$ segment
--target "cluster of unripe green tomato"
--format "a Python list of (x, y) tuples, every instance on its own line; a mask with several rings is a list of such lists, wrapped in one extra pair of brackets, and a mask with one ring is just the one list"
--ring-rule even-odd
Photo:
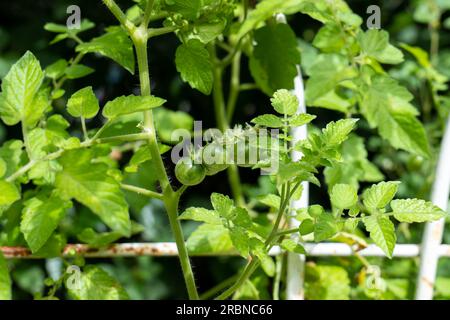
[(247, 141), (243, 140), (230, 145), (226, 145), (216, 142), (211, 143), (200, 149), (193, 152), (188, 156), (181, 158), (176, 165), (175, 170), (175, 174), (177, 178), (183, 185), (192, 186), (199, 184), (204, 180), (206, 176), (212, 176), (226, 169), (231, 165), (237, 165), (241, 167), (253, 167), (261, 160), (267, 157), (267, 152), (261, 152), (257, 146), (252, 145)]

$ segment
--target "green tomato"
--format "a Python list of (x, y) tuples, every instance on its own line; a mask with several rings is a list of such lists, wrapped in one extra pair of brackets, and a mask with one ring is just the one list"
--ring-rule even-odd
[(227, 169), (229, 165), (227, 163), (225, 148), (221, 145), (216, 143), (212, 143), (208, 145), (203, 149), (203, 164), (206, 169), (206, 175), (210, 176), (214, 175), (223, 170)]
[(200, 184), (204, 179), (206, 175), (206, 169), (200, 164), (195, 164), (191, 158), (185, 157), (180, 160), (176, 165), (175, 170), (175, 174), (178, 180), (184, 185), (188, 186), (192, 186)]
[(258, 162), (259, 154), (258, 149), (254, 146), (250, 146), (250, 143), (246, 140), (245, 143), (240, 142), (235, 144), (234, 149), (234, 163), (241, 167), (252, 167)]

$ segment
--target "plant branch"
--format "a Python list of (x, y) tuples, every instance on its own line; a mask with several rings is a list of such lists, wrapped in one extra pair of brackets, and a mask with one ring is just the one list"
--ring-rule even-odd
[(180, 221), (178, 218), (178, 209), (180, 197), (177, 193), (170, 190), (164, 193), (164, 201), (167, 211), (172, 231), (174, 236), (178, 251), (179, 257), (180, 262), (183, 274), (189, 297), (192, 300), (199, 300), (199, 297), (190, 261), (184, 238), (184, 237)]
[(150, 198), (154, 198), (162, 200), (164, 195), (153, 191), (138, 187), (126, 184), (121, 184), (121, 188), (125, 190), (129, 191), (142, 195), (146, 196)]
[(88, 140), (89, 139), (86, 126), (86, 122), (84, 117), (81, 117), (80, 119), (82, 127), (83, 137), (84, 135), (84, 140)]
[(25, 149), (29, 159), (31, 159), (32, 158), (30, 152), (29, 142), (28, 137), (28, 130), (26, 124), (27, 123), (21, 122), (21, 127), (22, 133)]
[(230, 89), (227, 106), (227, 118), (229, 123), (231, 123), (233, 117), (237, 102), (240, 90), (240, 73), (241, 55), (240, 51), (235, 54), (232, 63), (231, 70)]
[[(112, 143), (135, 141), (144, 140), (148, 139), (148, 135), (144, 133), (139, 134), (133, 134), (120, 136), (110, 137), (99, 139), (94, 139), (88, 140), (80, 144), (80, 148), (84, 148), (92, 146), (97, 144)], [(61, 149), (52, 153), (51, 153), (40, 159), (31, 160), (27, 164), (11, 175), (6, 179), (9, 183), (14, 181), (26, 173), (36, 165), (41, 162), (46, 161), (54, 160), (58, 158), (64, 154), (68, 150), (64, 149)]]
[(160, 13), (152, 15), (149, 22), (157, 21), (158, 20), (163, 19), (169, 16), (169, 13), (167, 12), (160, 12)]
[(231, 285), (238, 279), (238, 275), (235, 275), (231, 277), (226, 279), (217, 285), (200, 295), (200, 300), (205, 300), (209, 299), (213, 297), (224, 289)]
[(241, 84), (239, 90), (241, 91), (245, 91), (258, 89), (258, 88), (257, 84), (253, 83), (243, 83), (245, 84)]
[[(265, 242), (265, 246), (270, 248), (272, 242), (276, 237), (280, 222), (287, 206), (290, 200), (290, 196), (293, 192), (290, 191), (289, 183), (282, 185), (280, 206), (275, 223), (272, 230), (270, 234)], [(222, 300), (226, 299), (229, 297), (237, 290), (241, 287), (244, 282), (248, 279), (259, 266), (259, 260), (255, 257), (251, 255), (251, 260), (246, 266), (244, 270), (239, 278), (234, 285), (233, 285), (215, 299)]]
[(120, 23), (128, 32), (130, 34), (132, 34), (136, 27), (127, 17), (125, 14), (116, 3), (114, 0), (103, 0), (104, 3)]
[(166, 34), (171, 33), (179, 29), (179, 27), (177, 26), (168, 26), (170, 27), (152, 28), (148, 29), (148, 38), (151, 38)]
[(258, 268), (259, 264), (259, 260), (253, 257), (251, 261), (247, 263), (247, 264), (243, 271), (236, 282), (230, 287), (217, 297), (216, 300), (224, 300), (228, 298), (241, 287), (254, 271)]
[(276, 235), (276, 237), (284, 236), (286, 235), (290, 235), (290, 234), (298, 232), (300, 230), (297, 228), (291, 228), (293, 229), (289, 229), (277, 232)]
[[(216, 122), (220, 130), (223, 132), (230, 128), (227, 120), (223, 87), (223, 69), (221, 65), (217, 61), (215, 47), (210, 46), (210, 55), (214, 66), (213, 71), (213, 98), (214, 106), (215, 110)], [(233, 164), (228, 167), (227, 172), (233, 196), (238, 206), (245, 206), (245, 203), (242, 190), (238, 169), (236, 165)]]
[[(168, 216), (173, 235), (174, 235), (179, 255), (179, 259), (181, 266), (186, 286), (190, 299), (197, 300), (199, 299), (198, 293), (184, 238), (183, 232), (178, 216), (178, 208), (180, 196), (173, 190), (160, 154), (154, 123), (152, 110), (148, 110), (144, 112), (144, 130), (149, 136), (148, 143), (158, 179), (163, 191), (163, 199)], [(131, 36), (136, 49), (141, 87), (141, 95), (146, 96), (151, 95), (150, 77), (149, 73), (147, 44), (148, 40), (148, 34), (146, 26), (141, 26)]]
[(146, 27), (149, 25), (154, 4), (154, 0), (148, 0), (147, 3), (144, 13), (144, 17), (142, 23), (142, 25)]
[(280, 287), (283, 263), (282, 264), (283, 256), (279, 255), (275, 257), (276, 262), (276, 266), (274, 282), (273, 287), (273, 295), (272, 295), (274, 300), (279, 300), (280, 298), (279, 294), (280, 290)]
[[(67, 80), (68, 79), (67, 76), (63, 76), (58, 80), (54, 86), (54, 91), (59, 90)], [(76, 65), (81, 61), (84, 56), (84, 53), (80, 53), (82, 52), (78, 53), (76, 57), (71, 61), (70, 65), (71, 67)]]

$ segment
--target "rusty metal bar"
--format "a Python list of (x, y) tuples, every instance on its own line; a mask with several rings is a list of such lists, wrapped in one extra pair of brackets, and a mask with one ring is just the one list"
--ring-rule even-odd
[[(149, 256), (162, 257), (173, 257), (178, 255), (175, 243), (169, 242), (163, 243), (130, 243), (114, 244), (101, 248), (94, 248), (84, 244), (69, 244), (64, 249), (61, 256), (68, 257), (80, 255), (86, 258), (104, 258), (127, 257)], [(349, 245), (342, 243), (306, 243), (305, 248), (309, 257), (346, 256), (352, 256), (355, 250)], [(40, 259), (41, 257), (33, 255), (30, 250), (24, 247), (0, 247), (0, 250), (7, 259)], [(420, 246), (415, 244), (400, 244), (395, 247), (393, 256), (397, 258), (407, 258), (418, 257), (420, 254)], [(368, 257), (381, 257), (385, 256), (381, 249), (374, 245), (369, 245), (368, 247), (357, 252), (361, 255)], [(227, 252), (191, 253), (192, 256), (202, 257), (227, 256), (237, 256), (239, 253), (232, 251)], [(450, 245), (440, 245), (437, 251), (437, 255), (441, 257), (450, 257)], [(282, 253), (279, 247), (275, 247), (271, 250), (270, 254), (274, 256)]]

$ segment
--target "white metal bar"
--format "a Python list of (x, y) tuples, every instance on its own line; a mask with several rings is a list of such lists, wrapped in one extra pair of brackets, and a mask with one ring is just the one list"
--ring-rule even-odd
[[(172, 242), (164, 242), (162, 243), (129, 243), (113, 244), (103, 248), (93, 248), (83, 244), (73, 244), (67, 245), (63, 251), (62, 256), (67, 257), (78, 255), (88, 258), (100, 258), (131, 257), (144, 256), (169, 257), (174, 257), (178, 255), (176, 244)], [(304, 246), (308, 256), (313, 257), (325, 257), (332, 256), (349, 257), (355, 254), (354, 248), (344, 243), (305, 243)], [(37, 259), (41, 257), (33, 256), (29, 249), (22, 247), (0, 247), (0, 250), (7, 259)], [(416, 244), (400, 244), (395, 247), (393, 255), (394, 258), (410, 258), (419, 256), (420, 252), (421, 246)], [(360, 255), (368, 257), (385, 257), (385, 254), (376, 245), (370, 244), (363, 250), (357, 251)], [(239, 256), (238, 252), (232, 251), (198, 254), (200, 253), (192, 253), (189, 255), (200, 257), (229, 256)], [(439, 245), (435, 252), (440, 257), (450, 257), (450, 245)], [(275, 247), (269, 252), (273, 256), (283, 253), (279, 247)]]
[[(304, 300), (304, 273), (306, 256), (293, 253), (288, 253), (287, 260), (287, 264), (286, 299), (291, 300)], [(294, 92), (298, 99), (299, 103), (298, 114), (306, 113), (306, 109), (303, 80), (300, 66), (297, 66), (298, 74), (294, 81)], [(302, 182), (303, 191), (300, 199), (292, 202), (291, 206), (293, 209), (304, 208), (308, 207), (309, 201), (309, 186), (308, 182)], [(291, 133), (293, 138), (292, 143), (294, 144), (307, 138), (307, 125), (293, 129)], [(302, 155), (299, 151), (292, 151), (292, 157), (293, 161), (297, 161), (301, 159)], [(290, 219), (290, 227), (298, 227), (300, 223), (295, 219)]]
[[(445, 220), (442, 219), (438, 221), (427, 223), (422, 240), (422, 251), (416, 291), (416, 300), (429, 300), (433, 299), (433, 294), (439, 256), (439, 249), (442, 242)], [(447, 122), (444, 136), (442, 140), (439, 158), (437, 166), (436, 173), (431, 196), (431, 201), (442, 209), (446, 211), (448, 207), (450, 188), (450, 116)]]
[[(304, 300), (304, 281), (305, 255), (302, 255), (289, 252), (287, 256), (287, 263), (286, 300)], [(303, 79), (300, 66), (297, 66), (298, 73), (294, 81), (294, 93), (298, 99), (299, 103), (297, 114), (306, 113), (306, 108)], [(306, 208), (309, 203), (309, 185), (306, 181), (302, 183), (303, 192), (299, 200), (292, 201), (291, 206), (292, 209)], [(307, 138), (307, 125), (292, 129), (291, 134), (293, 139), (291, 144), (295, 144), (298, 142)], [(292, 157), (293, 161), (297, 161), (301, 159), (303, 153), (296, 151), (292, 151)], [(287, 23), (286, 18), (284, 14), (277, 14), (276, 17), (278, 23)], [(294, 228), (299, 226), (298, 220), (292, 219), (289, 222), (290, 227)], [(291, 237), (297, 238), (298, 234)]]

